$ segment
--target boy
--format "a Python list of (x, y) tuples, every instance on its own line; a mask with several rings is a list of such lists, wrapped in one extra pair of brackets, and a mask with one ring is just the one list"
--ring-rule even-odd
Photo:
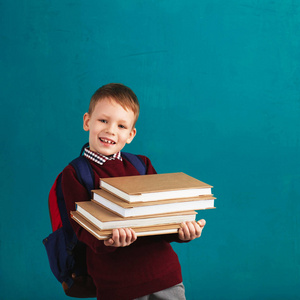
[[(86, 259), (88, 271), (92, 278), (97, 289), (97, 299), (106, 300), (129, 300), (138, 298), (149, 299), (148, 295), (156, 296), (160, 299), (185, 299), (180, 266), (177, 255), (169, 244), (173, 241), (188, 241), (199, 237), (205, 224), (205, 220), (184, 223), (178, 234), (146, 237), (137, 237), (135, 231), (129, 228), (114, 229), (112, 237), (105, 241), (99, 241), (75, 222), (70, 219), (73, 228), (79, 240), (86, 244)], [(135, 126), (139, 113), (139, 104), (136, 96), (130, 88), (120, 84), (108, 84), (97, 90), (91, 99), (88, 112), (83, 115), (83, 127), (85, 131), (89, 131), (89, 148), (85, 149), (84, 155), (89, 159), (95, 175), (95, 188), (99, 188), (99, 178), (134, 175), (139, 175), (137, 170), (126, 159), (122, 158), (121, 151), (125, 145), (131, 143), (136, 134)], [(89, 192), (79, 183), (74, 168), (69, 165), (63, 170), (62, 179), (62, 186), (68, 213), (75, 209), (75, 201), (90, 201)], [(147, 168), (147, 175), (156, 173), (149, 159), (144, 156), (140, 156)]]

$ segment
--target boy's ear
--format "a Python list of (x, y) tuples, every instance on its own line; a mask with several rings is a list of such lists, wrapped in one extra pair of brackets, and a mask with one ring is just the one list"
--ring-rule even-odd
[(89, 131), (89, 127), (90, 115), (87, 113), (85, 113), (83, 117), (83, 128), (85, 131)]
[(135, 136), (137, 131), (136, 128), (133, 128), (130, 133), (129, 137), (126, 142), (128, 144), (130, 144)]

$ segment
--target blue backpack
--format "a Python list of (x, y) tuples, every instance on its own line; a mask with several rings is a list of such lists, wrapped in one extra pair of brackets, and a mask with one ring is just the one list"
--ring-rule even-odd
[[(85, 260), (85, 252), (86, 248), (85, 244), (79, 241), (70, 224), (62, 191), (61, 182), (62, 172), (57, 177), (50, 191), (48, 201), (50, 217), (52, 228), (52, 233), (46, 238), (43, 241), (48, 257), (51, 270), (54, 275), (62, 285), (65, 293), (68, 296), (79, 298), (87, 298), (96, 297), (96, 289), (93, 283), (92, 278), (88, 275)], [(84, 149), (89, 144), (85, 144), (82, 149), (79, 157), (75, 159), (70, 163), (76, 171), (77, 177), (81, 184), (89, 191), (91, 196), (91, 190), (94, 189), (94, 173), (88, 159), (82, 155)], [(146, 166), (139, 156), (133, 154), (122, 152), (122, 157), (129, 161), (137, 170), (142, 175), (146, 174)]]

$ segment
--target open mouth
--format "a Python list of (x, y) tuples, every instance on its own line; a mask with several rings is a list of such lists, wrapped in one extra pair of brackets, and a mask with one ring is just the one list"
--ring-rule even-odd
[(115, 142), (109, 139), (104, 138), (100, 138), (100, 141), (107, 144), (117, 144)]

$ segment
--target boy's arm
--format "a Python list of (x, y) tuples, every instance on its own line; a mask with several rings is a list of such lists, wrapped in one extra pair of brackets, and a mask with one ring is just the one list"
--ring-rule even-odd
[(70, 215), (70, 211), (75, 211), (76, 207), (75, 202), (86, 201), (90, 201), (90, 196), (88, 192), (83, 185), (81, 185), (76, 176), (76, 173), (73, 167), (69, 165), (63, 170), (62, 177), (62, 188), (66, 205), (67, 211), (71, 225), (79, 240), (89, 246), (93, 251), (97, 253), (114, 251), (114, 247), (106, 247), (103, 242), (97, 239), (91, 234), (79, 225), (78, 223), (71, 219)]

